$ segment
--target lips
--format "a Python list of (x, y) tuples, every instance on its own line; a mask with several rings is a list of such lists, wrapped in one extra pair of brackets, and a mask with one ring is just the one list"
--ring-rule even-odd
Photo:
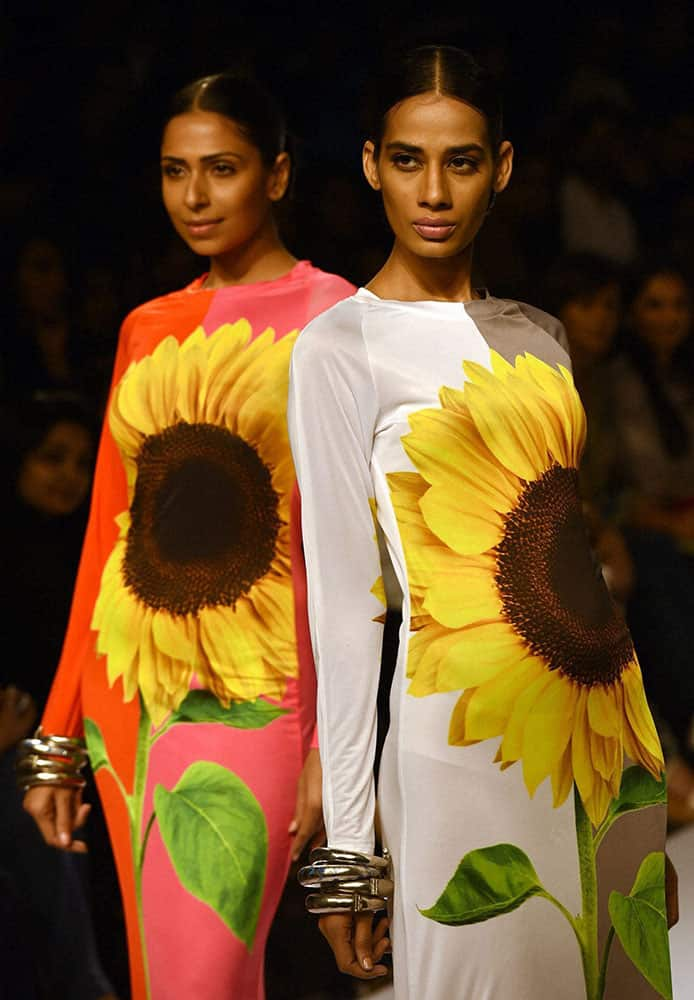
[(205, 236), (212, 233), (215, 229), (223, 220), (221, 219), (197, 219), (184, 222), (187, 229), (192, 236)]
[(415, 231), (423, 238), (430, 241), (444, 241), (450, 237), (456, 228), (456, 223), (440, 219), (426, 217), (414, 221), (412, 225)]

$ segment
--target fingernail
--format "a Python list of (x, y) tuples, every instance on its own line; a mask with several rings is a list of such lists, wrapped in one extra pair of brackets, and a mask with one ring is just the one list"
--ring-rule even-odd
[(372, 971), (373, 965), (371, 959), (366, 955), (362, 960), (362, 965), (366, 971)]
[(62, 845), (67, 846), (70, 844), (70, 835), (66, 832), (61, 832), (59, 835), (59, 840)]
[(291, 835), (292, 834), (296, 833), (298, 826), (297, 822), (294, 819), (290, 824), (288, 831)]

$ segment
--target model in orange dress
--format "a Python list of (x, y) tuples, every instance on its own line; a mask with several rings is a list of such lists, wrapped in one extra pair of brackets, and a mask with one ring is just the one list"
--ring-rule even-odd
[[(272, 99), (254, 83), (224, 74), (193, 83), (177, 96), (161, 142), (164, 204), (179, 235), (197, 252), (211, 258), (210, 272), (187, 287), (137, 308), (123, 323), (96, 472), (92, 507), (63, 655), (42, 724), (44, 734), (85, 735), (108, 821), (124, 897), (134, 1000), (262, 999), (264, 946), (292, 856), (320, 829), (320, 763), (313, 743), (315, 685), (306, 627), (295, 479), (285, 424), (289, 362), (295, 335), (310, 319), (353, 291), (346, 281), (293, 258), (279, 240), (272, 209), (287, 191), (291, 169), (283, 121)], [(25, 802), (50, 844), (79, 851), (73, 832), (87, 817), (80, 791), (51, 786), (29, 788)]]

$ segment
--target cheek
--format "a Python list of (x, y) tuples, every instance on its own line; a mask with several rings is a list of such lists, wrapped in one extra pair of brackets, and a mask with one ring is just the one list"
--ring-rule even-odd
[(51, 470), (38, 460), (28, 460), (23, 467), (18, 478), (17, 488), (20, 495), (30, 501), (35, 498), (42, 497), (51, 486), (52, 479)]

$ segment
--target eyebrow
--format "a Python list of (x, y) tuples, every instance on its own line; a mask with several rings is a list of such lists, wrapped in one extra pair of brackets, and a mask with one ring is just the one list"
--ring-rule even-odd
[[(477, 143), (466, 144), (448, 147), (444, 152), (447, 156), (452, 154), (459, 155), (474, 152), (484, 155), (485, 151), (483, 147)], [(386, 148), (389, 152), (396, 149), (415, 154), (420, 154), (424, 152), (423, 147), (399, 141), (387, 143)]]
[[(231, 151), (222, 151), (200, 157), (201, 162), (206, 163), (222, 158), (227, 157), (235, 158), (241, 161), (243, 158), (241, 154)], [(187, 162), (185, 158), (173, 156), (168, 154), (161, 155), (161, 160), (182, 164)]]

